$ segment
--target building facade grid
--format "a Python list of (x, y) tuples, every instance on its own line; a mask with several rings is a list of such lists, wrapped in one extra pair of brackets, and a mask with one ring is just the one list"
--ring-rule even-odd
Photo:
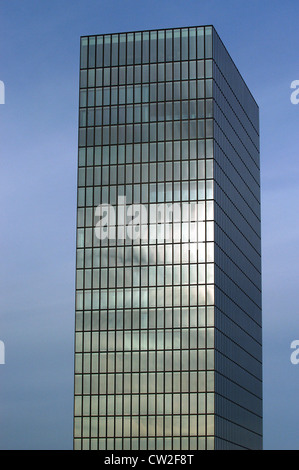
[[(125, 450), (173, 450), (259, 447), (261, 434), (260, 289), (258, 131), (256, 127), (256, 110), (249, 93), (227, 57), (219, 70), (215, 59), (222, 46), (213, 27), (208, 26), (81, 37), (77, 233), (74, 437), (74, 449)], [(153, 222), (145, 237), (122, 236), (118, 215), (134, 205), (142, 204)], [(95, 229), (95, 209), (100, 205), (118, 206), (117, 218), (108, 223), (109, 236), (98, 239)], [(170, 235), (166, 240), (157, 219), (157, 206), (179, 204), (182, 209), (181, 217), (169, 224)], [(234, 70), (236, 87), (229, 87), (226, 75)]]

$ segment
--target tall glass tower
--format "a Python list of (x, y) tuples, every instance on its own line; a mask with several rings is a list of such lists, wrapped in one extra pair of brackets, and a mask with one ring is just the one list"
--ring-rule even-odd
[(258, 107), (213, 27), (205, 26), (81, 37), (78, 183), (75, 350), (74, 449), (141, 450), (259, 449), (262, 445), (262, 375), (259, 120)]

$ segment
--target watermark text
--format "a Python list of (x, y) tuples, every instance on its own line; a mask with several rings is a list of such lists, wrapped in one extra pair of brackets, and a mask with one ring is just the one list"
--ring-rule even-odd
[(291, 84), (290, 88), (295, 90), (291, 93), (290, 99), (292, 104), (296, 105), (299, 104), (299, 80), (294, 80)]
[(0, 80), (0, 104), (5, 104), (5, 87), (4, 82)]
[(149, 240), (170, 241), (201, 242), (208, 241), (212, 235), (207, 233), (207, 226), (210, 227), (208, 222), (206, 222), (205, 215), (204, 203), (200, 202), (188, 203), (169, 203), (151, 204), (147, 206), (140, 204), (126, 205), (126, 197), (120, 196), (116, 207), (108, 204), (100, 204), (95, 210), (96, 225), (95, 228), (95, 235), (99, 240), (112, 239), (124, 240), (128, 238), (132, 240)]
[(293, 340), (290, 346), (291, 349), (294, 349), (290, 357), (291, 363), (295, 365), (299, 364), (299, 340)]
[(5, 363), (5, 347), (4, 342), (0, 340), (0, 365), (6, 364)]

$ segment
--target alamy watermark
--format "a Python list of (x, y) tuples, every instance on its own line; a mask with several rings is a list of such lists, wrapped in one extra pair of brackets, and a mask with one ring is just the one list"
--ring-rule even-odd
[(133, 204), (127, 205), (125, 196), (118, 197), (118, 205), (114, 206), (107, 204), (101, 204), (96, 207), (95, 212), (96, 221), (95, 232), (96, 238), (100, 240), (111, 239), (126, 240), (124, 239), (137, 240), (149, 240), (166, 241), (189, 242), (203, 242), (212, 240), (213, 222), (206, 222), (204, 206), (203, 202), (185, 203), (161, 203), (145, 205), (141, 204)]
[(0, 80), (0, 104), (5, 104), (5, 87), (4, 82)]
[(0, 365), (6, 364), (5, 363), (5, 347), (4, 342), (0, 340)]
[(299, 80), (294, 80), (291, 84), (290, 88), (295, 90), (291, 93), (290, 99), (292, 104), (296, 105), (299, 104)]
[(295, 365), (299, 364), (299, 340), (293, 340), (290, 346), (291, 349), (294, 349), (290, 357), (291, 363)]
[[(0, 365), (6, 364), (5, 363), (5, 347), (4, 342), (0, 340)], [(4, 82), (0, 80), (0, 104), (5, 104), (5, 87)]]

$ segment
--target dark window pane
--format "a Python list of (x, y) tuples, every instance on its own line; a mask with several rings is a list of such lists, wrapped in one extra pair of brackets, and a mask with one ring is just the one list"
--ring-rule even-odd
[(96, 55), (96, 66), (98, 67), (102, 67), (103, 65), (103, 38), (102, 36), (98, 36), (97, 38)]
[(165, 46), (164, 41), (165, 35), (164, 31), (159, 31), (158, 34), (158, 62), (162, 62), (164, 61), (165, 53)]
[(196, 30), (197, 29), (193, 28), (189, 30), (189, 60), (195, 59), (196, 57)]
[(144, 32), (143, 35), (143, 48), (142, 63), (148, 63), (149, 61), (149, 34), (148, 32)]
[(104, 36), (104, 66), (110, 66), (111, 60), (110, 61), (111, 47), (111, 37), (109, 36)]
[(121, 34), (120, 36), (119, 43), (119, 65), (124, 65), (126, 62), (126, 36), (125, 34)]
[(87, 64), (88, 42), (88, 38), (82, 38), (81, 41), (81, 53), (80, 51), (81, 57), (81, 68), (87, 68)]
[(112, 65), (117, 65), (118, 63), (118, 35), (113, 35), (112, 38)]
[(207, 27), (206, 29), (205, 27), (205, 57), (207, 58), (211, 58), (212, 56), (212, 29), (211, 27)]
[(87, 86), (87, 70), (81, 70), (80, 73), (80, 88), (86, 88)]
[(200, 59), (204, 58), (204, 28), (197, 28), (197, 58)]
[(136, 64), (140, 64), (141, 62), (141, 33), (136, 33), (135, 36), (135, 59), (134, 63)]
[(128, 65), (133, 64), (134, 54), (134, 47), (133, 49), (134, 43), (134, 35), (135, 34), (131, 33), (127, 35), (127, 63)]
[(173, 43), (174, 51), (174, 60), (180, 60), (180, 30), (174, 30), (174, 45)]
[(181, 60), (188, 60), (188, 29), (184, 29), (181, 31), (182, 41), (181, 58)]
[(173, 56), (172, 39), (172, 30), (168, 30), (167, 32), (166, 30), (166, 61), (171, 61), (173, 60)]
[(157, 32), (155, 31), (151, 31), (150, 34), (150, 62), (157, 62)]
[(89, 68), (95, 67), (95, 50), (96, 38), (94, 37), (90, 37), (89, 40), (89, 54), (88, 67), (91, 67)]

